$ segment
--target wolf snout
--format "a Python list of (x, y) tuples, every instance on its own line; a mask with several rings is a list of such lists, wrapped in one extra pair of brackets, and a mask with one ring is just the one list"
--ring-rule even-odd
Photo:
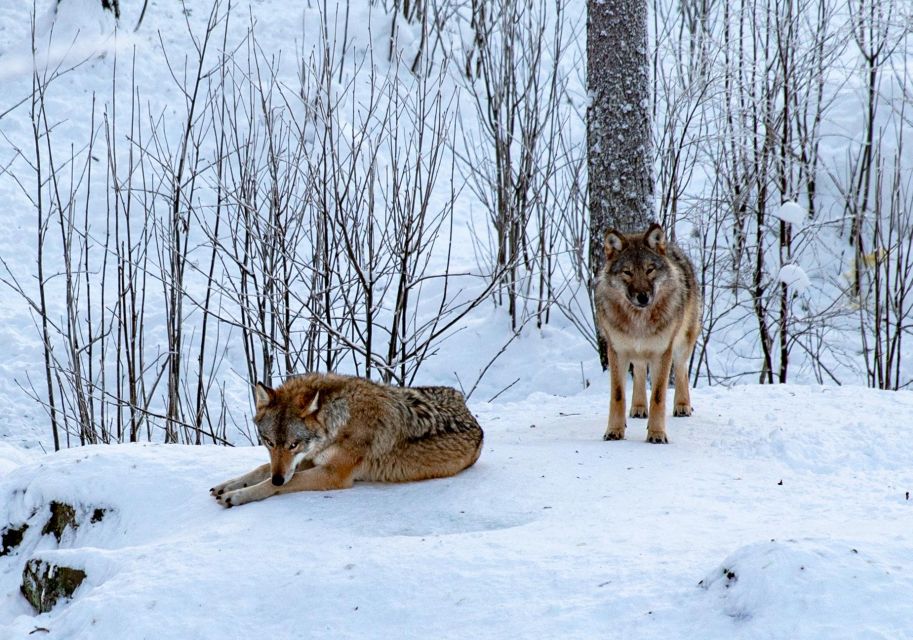
[(637, 293), (634, 300), (636, 305), (643, 307), (647, 306), (650, 302), (651, 298), (649, 294), (644, 292), (639, 292), (641, 293)]
[(284, 484), (285, 480), (284, 476), (280, 474), (274, 474), (271, 479), (271, 481), (274, 486), (281, 486)]

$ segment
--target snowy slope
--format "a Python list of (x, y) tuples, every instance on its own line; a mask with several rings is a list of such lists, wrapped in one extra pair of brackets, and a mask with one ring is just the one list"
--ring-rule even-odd
[[(0, 480), (0, 522), (21, 523), (55, 499), (70, 501), (87, 513), (99, 505), (111, 511), (103, 521), (66, 532), (60, 545), (33, 526), (17, 555), (0, 559), (0, 638), (25, 638), (39, 626), (46, 638), (290, 638), (294, 637), (649, 638), (903, 638), (913, 636), (913, 504), (904, 494), (913, 488), (913, 443), (907, 435), (913, 396), (855, 388), (747, 387), (695, 391), (695, 417), (670, 420), (670, 446), (644, 444), (644, 420), (629, 420), (628, 441), (602, 442), (608, 399), (603, 387), (566, 399), (537, 394), (525, 402), (475, 406), (487, 437), (478, 465), (455, 478), (402, 485), (359, 484), (344, 492), (289, 495), (229, 510), (220, 509), (207, 493), (211, 485), (264, 461), (263, 449), (148, 445), (81, 448), (42, 457), (13, 469)], [(22, 565), (32, 555), (85, 569), (89, 577), (71, 601), (37, 617), (18, 591)]]

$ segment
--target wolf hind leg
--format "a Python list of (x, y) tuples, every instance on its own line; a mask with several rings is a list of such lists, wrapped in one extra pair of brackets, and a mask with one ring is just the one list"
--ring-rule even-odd
[(648, 416), (646, 385), (647, 365), (646, 361), (635, 361), (633, 364), (633, 385), (632, 404), (630, 412), (630, 417), (635, 418), (647, 418)]
[(675, 386), (673, 416), (680, 417), (691, 416), (693, 411), (690, 399), (689, 376), (689, 364), (696, 342), (699, 325), (695, 324), (685, 332), (683, 344), (676, 345), (673, 355)]
[(651, 379), (650, 407), (647, 428), (647, 442), (661, 444), (668, 443), (665, 427), (665, 413), (667, 389), (672, 363), (672, 351), (671, 347), (663, 353), (651, 359), (650, 365)]
[(474, 464), (481, 454), (483, 435), (481, 428), (476, 424), (461, 424), (457, 430), (433, 433), (409, 439), (381, 461), (368, 465), (365, 471), (366, 479), (391, 482), (404, 482), (453, 476)]
[(674, 361), (674, 370), (675, 384), (673, 414), (674, 417), (687, 417), (692, 415), (693, 410), (691, 405), (690, 396), (688, 366), (688, 358), (680, 358)]

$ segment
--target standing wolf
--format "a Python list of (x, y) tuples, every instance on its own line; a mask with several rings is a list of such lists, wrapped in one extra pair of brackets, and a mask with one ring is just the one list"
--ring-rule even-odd
[[(654, 223), (641, 235), (623, 235), (613, 229), (605, 233), (606, 263), (599, 277), (595, 293), (597, 325), (606, 340), (611, 380), (611, 397), (608, 427), (603, 439), (623, 440), (625, 431), (625, 382), (629, 366), (633, 364), (634, 384), (631, 417), (648, 417), (647, 442), (668, 443), (665, 427), (666, 391), (672, 365), (675, 369), (675, 390), (673, 416), (690, 416), (692, 412), (688, 382), (688, 365), (700, 328), (701, 300), (692, 263), (678, 246), (667, 243), (662, 227)], [(646, 376), (648, 365), (652, 382), (649, 413), (647, 409)]]
[(223, 506), (231, 507), (279, 494), (298, 491), (341, 489), (351, 487), (354, 480), (401, 482), (451, 476), (472, 465), (480, 455), (483, 438), (482, 429), (467, 408), (462, 394), (450, 387), (393, 387), (354, 377), (313, 373), (290, 380), (274, 390), (258, 383), (255, 388), (256, 414), (254, 418), (262, 441), (269, 451), (270, 463), (212, 488), (211, 493)]

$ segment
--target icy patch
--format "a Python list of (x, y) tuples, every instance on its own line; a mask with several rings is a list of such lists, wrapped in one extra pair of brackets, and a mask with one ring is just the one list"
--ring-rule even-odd
[(803, 223), (807, 216), (806, 210), (797, 203), (793, 201), (786, 201), (777, 210), (773, 212), (773, 215), (783, 221), (795, 225), (799, 225)]
[(888, 557), (883, 557), (879, 548), (847, 541), (797, 540), (780, 541), (773, 540), (742, 547), (730, 555), (700, 582), (709, 605), (727, 617), (744, 633), (763, 632), (764, 637), (854, 638), (869, 637), (896, 637), (897, 630), (906, 626), (913, 609), (913, 579), (908, 562), (897, 563), (911, 557), (910, 550), (893, 549)]

